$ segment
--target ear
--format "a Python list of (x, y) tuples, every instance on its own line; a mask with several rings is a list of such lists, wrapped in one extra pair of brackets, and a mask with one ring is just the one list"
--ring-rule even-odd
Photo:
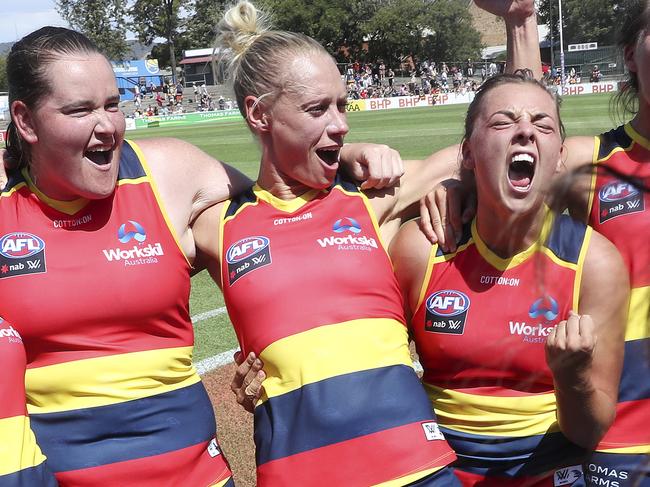
[(462, 159), (462, 165), (464, 169), (470, 170), (474, 170), (475, 164), (471, 151), (468, 140), (466, 138), (462, 143), (461, 147)]
[(565, 165), (567, 150), (564, 141), (562, 141), (559, 154), (558, 159), (556, 166), (555, 171), (556, 174), (561, 172), (564, 167), (566, 167), (566, 163)]
[(634, 57), (636, 49), (636, 44), (627, 44), (624, 49), (624, 60), (627, 67), (630, 72), (636, 73), (638, 72), (638, 68)]
[(20, 137), (26, 142), (30, 144), (35, 144), (38, 140), (32, 112), (25, 104), (24, 102), (17, 100), (12, 103), (10, 109), (12, 119)]
[(251, 129), (258, 133), (268, 132), (270, 127), (270, 116), (267, 107), (262, 103), (261, 103), (259, 98), (251, 95), (244, 98), (244, 100), (246, 119)]

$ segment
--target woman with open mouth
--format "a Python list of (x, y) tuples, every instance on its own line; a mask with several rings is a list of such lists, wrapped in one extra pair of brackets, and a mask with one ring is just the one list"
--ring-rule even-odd
[(411, 320), (410, 330), (424, 370), (423, 381), (437, 413), (440, 429), (459, 456), (454, 469), (465, 486), (520, 486), (584, 485), (581, 463), (586, 453), (598, 443), (614, 419), (618, 384), (623, 356), (623, 337), (629, 287), (626, 269), (615, 247), (603, 237), (565, 215), (555, 215), (544, 203), (552, 179), (561, 164), (564, 132), (556, 99), (526, 71), (510, 75), (498, 75), (483, 83), (468, 109), (462, 151), (464, 169), (474, 173), (478, 199), (476, 219), (466, 225), (455, 251), (445, 253), (437, 244), (432, 245), (414, 221), (403, 226), (391, 246), (391, 255)]

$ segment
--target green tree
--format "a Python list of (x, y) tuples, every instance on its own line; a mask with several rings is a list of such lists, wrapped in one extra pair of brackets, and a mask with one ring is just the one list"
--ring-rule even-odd
[(176, 82), (176, 46), (184, 31), (182, 17), (191, 13), (192, 5), (191, 0), (135, 0), (130, 10), (132, 21), (131, 26), (140, 41), (147, 45), (151, 45), (156, 38), (163, 38), (169, 53), (169, 58), (172, 70), (172, 77)]
[(426, 23), (430, 26), (432, 33), (424, 37), (423, 56), (436, 61), (456, 61), (460, 62), (469, 59), (480, 59), (480, 52), (482, 47), (480, 33), (473, 27), (473, 20), (466, 3), (456, 0), (436, 0), (427, 8)]
[(213, 47), (216, 33), (216, 26), (223, 14), (228, 0), (194, 0), (191, 6), (191, 13), (186, 19), (184, 25), (186, 31), (184, 36), (188, 41), (189, 49), (195, 49)]
[(480, 35), (472, 24), (472, 18), (467, 8), (467, 2), (456, 0), (389, 0), (384, 2), (367, 24), (368, 47), (371, 58), (381, 58), (393, 66), (402, 60), (409, 57), (415, 60), (427, 58), (436, 61), (461, 61), (470, 58), (475, 59), (479, 57), (481, 46)]
[(426, 17), (427, 11), (427, 2), (423, 0), (391, 0), (384, 3), (375, 13), (366, 24), (365, 28), (368, 39), (368, 49), (370, 57), (375, 59), (382, 58), (389, 66), (397, 66), (406, 57), (417, 58), (422, 54), (423, 41), (425, 36), (432, 31), (432, 26), (428, 25)]
[(125, 19), (126, 13), (124, 2), (120, 0), (57, 0), (56, 9), (63, 18), (69, 23), (71, 27), (83, 33), (95, 42), (100, 49), (112, 60), (122, 60), (129, 49), (126, 42), (126, 24)]
[(303, 33), (312, 37), (322, 44), (328, 51), (338, 59), (342, 61), (359, 53), (362, 48), (365, 22), (374, 14), (378, 7), (378, 0), (315, 0), (311, 1), (297, 0), (266, 0), (259, 3), (265, 10), (270, 11), (273, 17), (274, 26), (279, 29)]
[[(597, 42), (601, 45), (611, 45), (615, 43), (617, 32), (620, 26), (617, 20), (621, 14), (621, 10), (625, 8), (624, 2), (613, 0), (562, 0), (563, 34), (565, 48), (569, 44), (588, 42)], [(559, 42), (559, 15), (558, 0), (541, 0), (539, 7), (539, 13), (540, 23), (552, 24), (554, 39)]]
[(0, 91), (8, 91), (8, 82), (6, 68), (6, 57), (4, 56), (0, 56)]

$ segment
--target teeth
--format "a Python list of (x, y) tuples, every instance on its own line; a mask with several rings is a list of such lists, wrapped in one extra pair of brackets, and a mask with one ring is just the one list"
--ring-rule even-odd
[(532, 164), (534, 162), (534, 158), (531, 155), (527, 154), (517, 154), (512, 157), (512, 162), (517, 162), (522, 161), (527, 162)]
[(87, 152), (106, 152), (110, 151), (110, 148), (103, 148), (99, 147), (99, 148), (88, 149)]

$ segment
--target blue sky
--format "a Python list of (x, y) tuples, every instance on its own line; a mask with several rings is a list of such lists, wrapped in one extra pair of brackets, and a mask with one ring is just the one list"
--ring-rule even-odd
[(36, 29), (46, 25), (67, 26), (67, 23), (60, 17), (55, 8), (55, 0), (1, 0), (2, 6), (0, 9), (0, 42), (10, 42), (18, 40), (23, 36)]

